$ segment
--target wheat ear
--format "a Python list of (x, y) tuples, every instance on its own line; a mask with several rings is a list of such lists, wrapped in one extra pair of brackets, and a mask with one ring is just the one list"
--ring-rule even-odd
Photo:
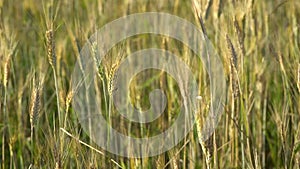
[(49, 30), (45, 32), (47, 33), (45, 34), (46, 38), (47, 54), (48, 59), (49, 63), (52, 67), (54, 69), (56, 65), (56, 59), (55, 48), (54, 33), (52, 29)]

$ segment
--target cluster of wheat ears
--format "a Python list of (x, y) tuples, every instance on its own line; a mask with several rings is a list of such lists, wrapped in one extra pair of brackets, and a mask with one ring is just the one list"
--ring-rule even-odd
[[(120, 1), (101, 0), (91, 1), (87, 0), (79, 1), (72, 0), (50, 1), (25, 0), (21, 3), (16, 0), (8, 1), (0, 1), (0, 97), (0, 132), (2, 136), (0, 162), (1, 168), (176, 168), (300, 168), (300, 20), (300, 3), (296, 0), (281, 1), (233, 0), (226, 1), (218, 0), (163, 1), (155, 0), (134, 2), (130, 0)], [(139, 74), (130, 84), (130, 98), (135, 107), (146, 110), (149, 106), (148, 93), (155, 87), (162, 88), (166, 93), (168, 101), (164, 115), (154, 122), (154, 125), (133, 123), (119, 116), (110, 99), (115, 88), (114, 84), (115, 74), (123, 58), (132, 52), (151, 47), (157, 47), (169, 50), (179, 56), (192, 69), (199, 83), (200, 112), (195, 112), (196, 118), (195, 128), (176, 146), (167, 152), (153, 157), (141, 158), (128, 158), (117, 156), (97, 146), (82, 129), (71, 103), (77, 91), (71, 85), (72, 70), (80, 55), (80, 50), (88, 40), (89, 36), (103, 25), (115, 19), (128, 14), (148, 11), (166, 12), (177, 15), (194, 23), (212, 43), (219, 54), (225, 69), (227, 85), (224, 109), (217, 128), (208, 140), (201, 140), (201, 131), (204, 119), (210, 104), (210, 91), (206, 73), (199, 58), (182, 43), (168, 37), (157, 35), (141, 35), (128, 38), (109, 51), (102, 63), (94, 57), (98, 69), (97, 73), (99, 100), (105, 119), (121, 133), (135, 137), (149, 137), (167, 129), (177, 117), (182, 98), (175, 80), (163, 71), (153, 70)]]

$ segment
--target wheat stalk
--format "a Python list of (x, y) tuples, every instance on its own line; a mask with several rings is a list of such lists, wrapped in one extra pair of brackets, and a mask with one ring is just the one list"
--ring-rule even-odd
[(297, 84), (298, 90), (300, 93), (300, 62), (298, 65), (298, 72), (297, 75), (298, 73)]
[(39, 115), (41, 104), (41, 99), (42, 85), (42, 81), (40, 81), (37, 85), (34, 78), (33, 82), (34, 84), (34, 85), (31, 96), (30, 111), (30, 115), (31, 133), (31, 145), (32, 151), (31, 149), (32, 157), (32, 165), (34, 165), (34, 136), (34, 128), (37, 123)]
[[(204, 122), (202, 115), (201, 117), (200, 112), (196, 112), (196, 125), (198, 136), (198, 140), (201, 146), (202, 151), (204, 155), (206, 164), (206, 168), (211, 168), (211, 154), (207, 148), (206, 144), (202, 138), (202, 133), (203, 127), (202, 129), (203, 120)], [(201, 15), (201, 11), (199, 3), (197, 0), (193, 0), (193, 6), (195, 15), (198, 20), (199, 24), (200, 24), (203, 35), (205, 39), (205, 41), (208, 37), (205, 25)], [(199, 96), (195, 98), (201, 101), (203, 97)]]
[[(58, 117), (58, 121), (59, 125), (61, 125), (60, 108), (59, 93), (57, 77), (56, 72), (56, 68), (55, 70), (56, 64), (56, 58), (55, 47), (54, 34), (53, 29), (49, 29), (45, 34), (46, 38), (47, 50), (47, 55), (49, 63), (51, 66), (53, 70), (54, 75), (55, 89), (57, 100)], [(59, 129), (58, 132), (59, 134)]]
[[(231, 107), (231, 119), (233, 120), (235, 119), (238, 114), (239, 110), (239, 100), (240, 92), (239, 88), (238, 75), (237, 71), (238, 67), (237, 60), (238, 60), (236, 52), (231, 40), (227, 34), (226, 37), (227, 47), (230, 54), (230, 77), (232, 94)], [(238, 142), (234, 141), (237, 140), (236, 130), (234, 127), (234, 121), (230, 124), (230, 138), (231, 136), (234, 140), (231, 145), (231, 151), (235, 153), (233, 153), (232, 154), (231, 159), (234, 160), (234, 165), (237, 165), (237, 159), (238, 145), (237, 147)], [(243, 148), (242, 151), (242, 159), (244, 159), (244, 153)], [(243, 127), (241, 127), (241, 131), (242, 131), (243, 131)], [(236, 155), (235, 158), (233, 154), (237, 154)], [(244, 160), (243, 161), (243, 167), (244, 165)], [(243, 133), (241, 132), (241, 136)]]

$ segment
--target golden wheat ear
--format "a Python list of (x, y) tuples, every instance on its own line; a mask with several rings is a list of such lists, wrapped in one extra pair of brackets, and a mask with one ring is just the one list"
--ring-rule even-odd
[(46, 41), (47, 53), (48, 61), (52, 68), (54, 69), (56, 66), (56, 59), (55, 48), (54, 33), (52, 29), (48, 29), (50, 30), (46, 31), (45, 38), (46, 36)]
[(5, 62), (4, 67), (4, 71), (3, 84), (4, 88), (7, 88), (9, 75), (10, 71), (10, 56)]
[(234, 98), (235, 99), (239, 97), (240, 93), (238, 81), (237, 71), (238, 69), (238, 59), (235, 48), (234, 47), (231, 40), (228, 35), (226, 35), (227, 47), (230, 54), (230, 72), (231, 86)]
[(39, 117), (39, 114), (41, 102), (41, 98), (42, 86), (40, 81), (39, 83), (34, 85), (34, 87), (32, 91), (31, 97), (30, 116), (30, 121), (32, 128), (35, 124), (36, 125), (38, 117)]
[(72, 90), (70, 91), (69, 91), (66, 97), (66, 104), (65, 102), (66, 107), (66, 111), (67, 113), (70, 107), (70, 105), (72, 101), (74, 95), (74, 91)]
[(30, 121), (32, 126), (36, 125), (38, 119), (41, 106), (41, 98), (44, 82), (45, 75), (43, 74), (40, 75), (37, 82), (35, 78), (33, 78), (33, 88), (31, 96), (30, 109)]

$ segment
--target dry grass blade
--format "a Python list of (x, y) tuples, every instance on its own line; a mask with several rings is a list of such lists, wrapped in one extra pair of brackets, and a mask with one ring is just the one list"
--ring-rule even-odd
[[(59, 129), (69, 136), (76, 140), (81, 144), (93, 150), (102, 155), (106, 155), (101, 151), (84, 142), (80, 140), (64, 129), (62, 128)], [(113, 163), (117, 165), (118, 167), (123, 168), (123, 167), (114, 160), (112, 159), (110, 159)]]

